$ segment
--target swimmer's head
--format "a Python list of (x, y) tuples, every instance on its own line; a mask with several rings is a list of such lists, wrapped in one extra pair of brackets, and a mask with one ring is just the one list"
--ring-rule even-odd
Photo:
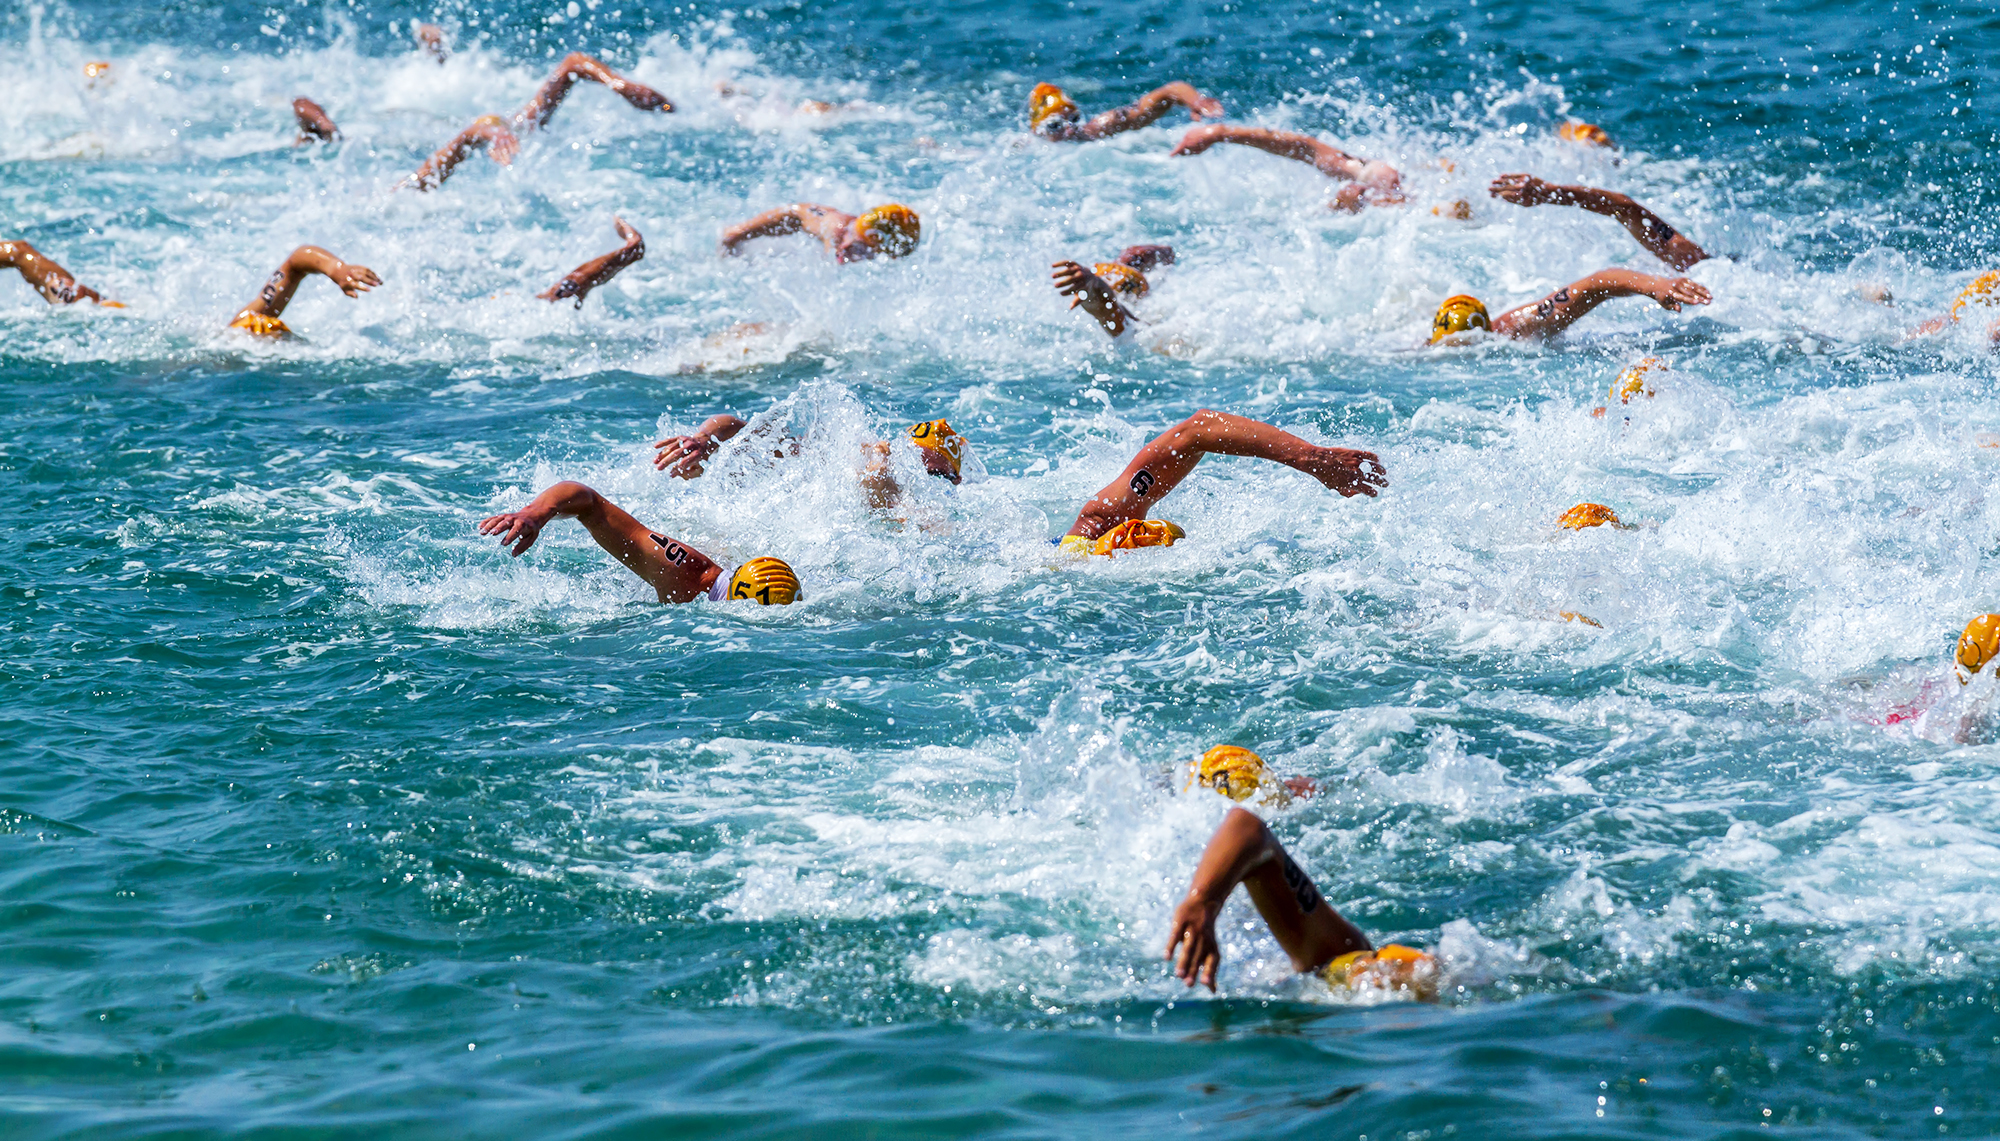
[(1563, 529), (1580, 530), (1607, 524), (1615, 528), (1626, 529), (1625, 525), (1611, 508), (1601, 504), (1587, 502), (1578, 504), (1565, 512), (1558, 519), (1558, 526)]
[(1649, 398), (1655, 395), (1656, 374), (1664, 372), (1668, 366), (1662, 358), (1649, 356), (1622, 371), (1611, 387), (1611, 396), (1621, 403), (1629, 402), (1632, 397), (1641, 395)]
[(94, 82), (102, 78), (109, 78), (112, 67), (111, 63), (107, 61), (91, 61), (83, 64), (83, 72), (87, 80)]
[(1414, 997), (1427, 1000), (1435, 998), (1439, 965), (1434, 956), (1418, 949), (1391, 943), (1371, 951), (1357, 951), (1340, 956), (1322, 968), (1321, 975), (1328, 986), (1358, 990), (1366, 988), (1408, 992)]
[(912, 425), (908, 430), (910, 439), (922, 452), (927, 471), (957, 484), (962, 478), (963, 439), (943, 418)]
[(1267, 778), (1267, 769), (1261, 756), (1247, 749), (1230, 745), (1218, 745), (1208, 750), (1193, 766), (1193, 782), (1237, 801), (1243, 801), (1255, 794)]
[(1559, 125), (1556, 129), (1557, 138), (1575, 143), (1612, 149), (1617, 149), (1615, 143), (1604, 129), (1594, 124), (1576, 121), (1568, 121)]
[(766, 556), (753, 559), (739, 567), (731, 577), (725, 597), (730, 600), (753, 600), (765, 605), (787, 605), (802, 597), (799, 581), (790, 566), (778, 558)]
[(1116, 293), (1134, 297), (1144, 297), (1149, 291), (1149, 284), (1144, 274), (1131, 266), (1114, 262), (1096, 264), (1092, 267), (1094, 273), (1103, 280)]
[(1966, 684), (2000, 653), (2000, 614), (1988, 613), (1975, 618), (1966, 625), (1958, 642), (1955, 657), (1957, 674), (1962, 684)]
[(880, 253), (893, 258), (906, 256), (916, 251), (921, 235), (921, 223), (918, 214), (907, 206), (891, 203), (875, 207), (857, 217), (854, 224), (857, 232), (863, 241)]
[(1098, 538), (1093, 545), (1093, 553), (1110, 556), (1113, 551), (1154, 547), (1170, 546), (1187, 535), (1184, 529), (1171, 521), (1148, 519), (1132, 519), (1119, 524)]
[(1445, 300), (1439, 307), (1434, 317), (1430, 343), (1435, 344), (1447, 336), (1473, 329), (1488, 330), (1491, 326), (1487, 310), (1481, 301), (1469, 295), (1455, 295)]
[(1957, 322), (1961, 317), (1961, 312), (1967, 305), (1992, 306), (2000, 305), (2000, 271), (1984, 273), (1967, 286), (1952, 303), (1949, 312), (1950, 321)]
[(280, 338), (292, 336), (292, 332), (281, 319), (270, 315), (246, 311), (238, 314), (229, 327), (245, 331), (251, 335), (261, 337)]
[(1049, 83), (1040, 83), (1033, 89), (1030, 99), (1030, 129), (1040, 129), (1051, 117), (1066, 121), (1073, 121), (1080, 117), (1080, 108), (1069, 99), (1060, 87)]

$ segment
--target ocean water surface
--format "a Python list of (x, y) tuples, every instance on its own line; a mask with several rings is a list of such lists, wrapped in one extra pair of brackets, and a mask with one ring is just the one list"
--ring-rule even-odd
[[(2000, 388), (1977, 321), (1916, 341), (1903, 335), (2000, 260), (2000, 17), (1979, 3), (1308, 2), (641, 5), (630, 0), (126, 4), (12, 0), (0, 13), (0, 238), (25, 238), (127, 308), (56, 307), (0, 276), (0, 491), (15, 505), (0, 559), (0, 1128), (8, 1137), (1096, 1136), (1128, 1131), (1246, 1137), (1987, 1136), (2000, 1130), (2000, 780), (1987, 677), (1959, 688), (1948, 655), (1967, 618), (2000, 607)], [(1440, 1003), (1360, 1001), (1295, 975), (1240, 893), (1225, 915), (1221, 993), (1185, 990), (1160, 959), (1170, 913), (1227, 801), (1183, 788), (1187, 758), (1226, 741), (1325, 790), (1265, 815), (1335, 905), (1375, 936), (1436, 949), (1448, 971)], [(1077, 567), (1047, 545), (1146, 438), (1205, 406), (1382, 455), (1392, 483), (1380, 500), (1344, 500), (1274, 464), (1210, 459), (1162, 507), (1188, 541)], [(1617, 300), (1550, 345), (1423, 349), (1437, 301), (1473, 291), (1499, 312), (1604, 266), (1664, 270), (1607, 218), (1492, 200), (1486, 182), (1514, 170), (1628, 191), (1719, 256), (1692, 269), (1716, 303), (1684, 314)], [(664, 606), (568, 522), (513, 561), (473, 526), (558, 479), (577, 479), (725, 562), (780, 553), (805, 582), (798, 606)], [(1024, 132), (1027, 90), (1050, 79), (1095, 111), (1177, 78), (1223, 100), (1231, 121), (1305, 131), (1403, 170), (1409, 205), (1344, 216), (1313, 169), (1238, 147), (1170, 159), (1187, 115), (1092, 146), (1051, 146)], [(476, 155), (434, 194), (391, 188), (474, 115), (513, 110), (568, 50), (590, 51), (679, 104), (657, 116), (585, 83), (507, 169)], [(724, 225), (796, 200), (916, 207), (926, 236), (911, 259), (837, 268), (805, 237), (716, 256)], [(1048, 287), (1048, 265), (1170, 242), (1135, 344), (1113, 345)], [(915, 475), (904, 512), (871, 511), (853, 480), (860, 445), (943, 415), (971, 441), (973, 477), (956, 490)], [(312, 278), (285, 315), (298, 340), (259, 344), (223, 327), (298, 243), (376, 268), (385, 284), (354, 301)], [(799, 438), (793, 459), (734, 446), (693, 483), (654, 472), (650, 443), (726, 410)], [(575, 309), (533, 295), (614, 242), (614, 215), (643, 232), (648, 255)], [(1619, 370), (1648, 354), (1671, 363), (1658, 395), (1593, 417)], [(327, 107), (345, 141), (295, 149), (289, 104), (303, 94)], [(1637, 529), (1558, 532), (1555, 517), (1579, 500), (1609, 504)], [(1558, 141), (1568, 118), (1604, 125), (1617, 153)], [(410, 39), (428, 19), (454, 41), (441, 66)]]

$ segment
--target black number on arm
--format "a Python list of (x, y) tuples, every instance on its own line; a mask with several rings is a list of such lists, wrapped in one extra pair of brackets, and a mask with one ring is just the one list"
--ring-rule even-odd
[(685, 548), (674, 541), (660, 535), (649, 533), (653, 541), (663, 549), (664, 557), (675, 564), (683, 564), (690, 561), (688, 554)]
[(1286, 852), (1283, 856), (1281, 872), (1287, 884), (1293, 892), (1302, 913), (1309, 914), (1316, 910), (1323, 902), (1321, 894), (1307, 875)]
[(1148, 471), (1142, 469), (1131, 478), (1130, 485), (1131, 490), (1135, 496), (1143, 497), (1157, 481)]

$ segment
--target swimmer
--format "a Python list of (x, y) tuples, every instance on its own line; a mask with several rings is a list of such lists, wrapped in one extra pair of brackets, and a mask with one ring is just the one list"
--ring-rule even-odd
[(1225, 903), (1239, 883), (1247, 888), (1252, 902), (1299, 973), (1321, 972), (1329, 985), (1406, 992), (1418, 998), (1435, 998), (1437, 962), (1430, 954), (1393, 944), (1377, 949), (1355, 925), (1337, 912), (1257, 816), (1240, 807), (1231, 809), (1210, 840), (1197, 865), (1187, 895), (1175, 910), (1164, 956), (1174, 963), (1174, 975), (1191, 988), (1197, 981), (1214, 991), (1222, 954), (1215, 925)]
[(438, 25), (425, 23), (416, 25), (414, 29), (414, 35), (421, 47), (436, 60), (439, 65), (443, 65), (450, 55), (444, 30)]
[(1434, 345), (1450, 335), (1483, 329), (1516, 340), (1553, 338), (1590, 311), (1609, 300), (1629, 296), (1648, 296), (1665, 309), (1679, 312), (1683, 305), (1707, 305), (1714, 299), (1707, 288), (1689, 278), (1647, 275), (1624, 269), (1605, 269), (1565, 286), (1542, 299), (1503, 313), (1499, 318), (1490, 318), (1482, 301), (1467, 294), (1447, 298), (1435, 313), (1430, 343)]
[(1591, 146), (1613, 150), (1619, 149), (1612, 137), (1599, 125), (1572, 120), (1559, 124), (1555, 129), (1555, 134), (1561, 140), (1585, 146)]
[(728, 576), (712, 558), (673, 538), (653, 533), (635, 518), (584, 484), (567, 481), (551, 486), (520, 510), (493, 515), (477, 525), (481, 535), (497, 536), (502, 546), (513, 545), (510, 554), (517, 558), (534, 544), (544, 526), (555, 517), (575, 517), (605, 550), (655, 589), (660, 603), (679, 604), (705, 598), (711, 601), (753, 600), (765, 605), (786, 605), (798, 599), (801, 593), (796, 575), (784, 561), (770, 557), (753, 558)]
[(1176, 156), (1198, 155), (1219, 143), (1234, 143), (1309, 164), (1328, 177), (1349, 182), (1338, 193), (1329, 208), (1356, 213), (1367, 205), (1390, 205), (1404, 203), (1399, 172), (1384, 162), (1361, 160), (1306, 134), (1259, 128), (1214, 125), (1192, 128), (1169, 154)]
[[(691, 435), (666, 438), (655, 443), (655, 468), (678, 478), (693, 479), (703, 474), (705, 462), (726, 442), (736, 437), (749, 422), (730, 414), (719, 414), (706, 419)], [(927, 473), (956, 485), (961, 482), (966, 443), (947, 421), (942, 418), (911, 425), (905, 433), (918, 452)], [(890, 469), (890, 444), (874, 440), (864, 445), (860, 481), (873, 508), (893, 508), (901, 499), (901, 488)], [(798, 454), (799, 440), (788, 436), (773, 454), (780, 457)]]
[(1143, 128), (1161, 119), (1177, 106), (1186, 107), (1194, 119), (1219, 118), (1225, 114), (1219, 101), (1203, 95), (1186, 82), (1175, 81), (1149, 92), (1133, 104), (1104, 112), (1086, 121), (1081, 121), (1081, 110), (1056, 84), (1042, 83), (1034, 88), (1030, 98), (1030, 127), (1035, 134), (1052, 141), (1078, 142), (1100, 140), (1116, 134)]
[(878, 206), (856, 216), (824, 205), (801, 203), (773, 209), (725, 230), (720, 247), (723, 256), (738, 255), (743, 244), (757, 238), (779, 236), (803, 232), (820, 239), (839, 265), (883, 256), (897, 259), (915, 252), (921, 237), (921, 220), (917, 213), (904, 205), (892, 203)]
[(1492, 196), (1525, 207), (1544, 205), (1572, 206), (1615, 219), (1646, 249), (1674, 269), (1683, 270), (1710, 257), (1704, 250), (1657, 215), (1624, 194), (1586, 186), (1553, 184), (1531, 175), (1518, 173), (1502, 175), (1490, 184), (1489, 191)]
[(120, 303), (106, 300), (96, 291), (81, 284), (65, 269), (24, 240), (0, 241), (0, 270), (12, 268), (50, 304), (71, 304), (83, 300), (90, 300), (102, 306), (122, 308)]
[(544, 127), (577, 81), (584, 78), (605, 85), (638, 110), (672, 112), (674, 108), (666, 98), (650, 88), (623, 78), (592, 56), (571, 52), (530, 100), (506, 122), (494, 115), (482, 116), (427, 160), (419, 170), (398, 185), (425, 191), (439, 187), (474, 148), (488, 147), (493, 160), (503, 166), (511, 163), (519, 145), (518, 136)]
[(1171, 247), (1160, 245), (1128, 246), (1113, 263), (1098, 263), (1089, 271), (1075, 261), (1052, 263), (1055, 291), (1072, 298), (1070, 308), (1081, 308), (1097, 321), (1109, 336), (1118, 338), (1138, 320), (1118, 300), (1120, 294), (1133, 299), (1144, 296), (1151, 290), (1145, 271), (1161, 265), (1172, 265), (1176, 257)]
[[(1988, 272), (1975, 279), (1954, 300), (1946, 314), (1929, 319), (1910, 331), (1906, 339), (1935, 334), (1956, 325), (1963, 318), (1974, 315), (1974, 310), (1986, 310), (1989, 314), (1995, 306), (2000, 306), (2000, 272)], [(1986, 333), (1989, 344), (2000, 347), (2000, 318), (1989, 322)]]
[(614, 217), (614, 224), (624, 243), (621, 248), (582, 264), (537, 298), (552, 302), (569, 297), (575, 297), (575, 308), (581, 309), (590, 291), (607, 282), (624, 268), (645, 257), (644, 238), (620, 217)]
[(299, 285), (310, 274), (324, 275), (351, 299), (383, 283), (378, 275), (368, 267), (345, 263), (321, 247), (306, 245), (293, 250), (264, 286), (257, 298), (240, 310), (229, 326), (262, 337), (285, 337), (293, 334), (280, 318)]
[(340, 140), (341, 134), (337, 126), (320, 106), (309, 98), (299, 97), (293, 101), (292, 105), (299, 131), (294, 146), (308, 145), (314, 141), (332, 143)]
[(1190, 765), (1188, 787), (1201, 786), (1241, 803), (1254, 796), (1286, 803), (1292, 796), (1311, 797), (1319, 792), (1317, 784), (1307, 777), (1295, 776), (1280, 780), (1273, 776), (1261, 756), (1240, 746), (1218, 745), (1208, 750)]
[(1374, 497), (1387, 483), (1385, 470), (1375, 453), (1315, 445), (1271, 425), (1204, 408), (1146, 444), (1115, 480), (1086, 502), (1058, 546), (1062, 551), (1108, 555), (1115, 550), (1143, 546), (1168, 546), (1186, 534), (1175, 524), (1146, 518), (1147, 512), (1177, 486), (1207, 454), (1247, 456), (1273, 461), (1303, 472), (1347, 498), (1358, 494)]

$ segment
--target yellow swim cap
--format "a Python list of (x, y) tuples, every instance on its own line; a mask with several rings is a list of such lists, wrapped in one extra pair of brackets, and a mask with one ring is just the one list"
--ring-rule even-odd
[(1990, 306), (2000, 303), (2000, 271), (1983, 274), (1966, 287), (1952, 303), (1949, 313), (1950, 319), (1955, 322), (1960, 319), (1960, 310), (1968, 304), (1976, 304)]
[(1115, 293), (1121, 293), (1136, 297), (1145, 296), (1149, 291), (1149, 283), (1143, 273), (1132, 267), (1117, 262), (1096, 264), (1092, 267), (1094, 273), (1106, 282)]
[(1040, 83), (1033, 89), (1030, 99), (1030, 128), (1038, 128), (1050, 117), (1060, 117), (1067, 120), (1077, 118), (1081, 111), (1066, 95), (1060, 87), (1049, 83)]
[(1957, 673), (1962, 684), (1966, 684), (2000, 653), (2000, 614), (1988, 613), (1975, 618), (1966, 625), (1958, 642), (1956, 652)]
[(1557, 616), (1566, 622), (1574, 622), (1602, 629), (1602, 624), (1589, 616), (1575, 611), (1560, 611)]
[(1409, 990), (1416, 998), (1427, 999), (1435, 998), (1438, 967), (1436, 959), (1426, 952), (1397, 944), (1389, 944), (1373, 951), (1358, 951), (1339, 956), (1321, 970), (1322, 977), (1329, 986), (1358, 990), (1364, 987), (1375, 987), (1388, 990)]
[(767, 556), (753, 559), (739, 567), (730, 579), (725, 597), (730, 600), (754, 600), (764, 605), (787, 605), (801, 598), (800, 584), (791, 567), (780, 559)]
[(908, 432), (911, 440), (918, 448), (943, 455), (950, 468), (950, 480), (955, 483), (959, 481), (962, 469), (963, 438), (953, 430), (946, 420), (941, 418), (909, 426)]
[(230, 328), (241, 329), (254, 336), (267, 337), (282, 337), (292, 335), (292, 331), (277, 317), (245, 311), (238, 315), (231, 323)]
[(1196, 783), (1237, 801), (1244, 801), (1257, 792), (1267, 774), (1265, 763), (1259, 755), (1247, 749), (1231, 745), (1218, 745), (1208, 750), (1192, 767), (1190, 787)]
[(1653, 373), (1666, 371), (1666, 362), (1661, 358), (1649, 356), (1622, 371), (1611, 387), (1611, 396), (1624, 404), (1637, 394), (1650, 398), (1655, 394)]
[(1578, 530), (1609, 524), (1615, 528), (1627, 528), (1612, 509), (1601, 504), (1587, 502), (1578, 504), (1562, 514), (1557, 521), (1560, 528)]
[(86, 78), (93, 81), (108, 74), (111, 70), (111, 63), (107, 61), (91, 61), (83, 64), (83, 72)]
[(1562, 140), (1612, 149), (1616, 149), (1616, 144), (1604, 129), (1596, 125), (1578, 121), (1568, 121), (1557, 126), (1556, 135)]
[(856, 219), (856, 229), (864, 242), (891, 257), (903, 257), (916, 251), (921, 234), (921, 222), (917, 213), (904, 205), (892, 203), (878, 206), (865, 212)]
[(1446, 336), (1471, 329), (1490, 329), (1490, 320), (1485, 306), (1476, 298), (1469, 295), (1455, 295), (1445, 300), (1440, 306), (1435, 315), (1430, 343), (1434, 344)]

